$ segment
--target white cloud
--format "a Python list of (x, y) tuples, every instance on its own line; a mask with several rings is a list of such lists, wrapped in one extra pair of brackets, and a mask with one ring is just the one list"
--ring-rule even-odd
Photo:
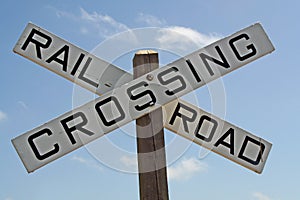
[(17, 103), (25, 110), (28, 110), (28, 107), (26, 103), (22, 101), (18, 101)]
[(158, 19), (158, 18), (152, 15), (141, 13), (140, 13), (137, 18), (136, 21), (139, 22), (146, 24), (147, 26), (160, 27), (166, 25), (166, 21), (162, 19)]
[(156, 41), (162, 49), (173, 49), (175, 52), (184, 53), (182, 54), (189, 53), (195, 50), (208, 45), (222, 38), (222, 36), (215, 34), (205, 34), (201, 33), (196, 30), (187, 27), (177, 26), (168, 26), (164, 19), (160, 19), (154, 16), (142, 13), (140, 13), (136, 21), (145, 23), (147, 26), (162, 27), (157, 35)]
[(88, 167), (96, 169), (102, 171), (102, 169), (95, 161), (91, 160), (89, 160), (85, 158), (78, 156), (74, 155), (76, 156), (74, 156), (71, 158), (72, 160), (80, 163)]
[(57, 9), (53, 7), (48, 6), (50, 7), (48, 8), (55, 10), (55, 13), (58, 18), (64, 18), (71, 19), (75, 21), (78, 20), (78, 17), (72, 13), (70, 13), (66, 11), (62, 11)]
[(271, 200), (271, 198), (267, 196), (266, 195), (259, 192), (255, 192), (254, 194), (253, 192), (253, 198), (254, 196), (255, 200)]
[(3, 200), (13, 200), (13, 198), (9, 197), (7, 197)]
[(59, 18), (70, 20), (77, 23), (78, 24), (80, 33), (84, 34), (88, 34), (94, 37), (103, 37), (105, 38), (113, 35), (120, 32), (129, 30), (129, 29), (126, 25), (121, 23), (117, 21), (113, 18), (111, 16), (102, 14), (97, 12), (89, 12), (84, 9), (85, 8), (80, 8), (80, 13), (79, 15), (71, 12), (60, 10), (51, 6), (47, 6), (50, 8), (48, 9), (54, 10), (55, 14)]
[(161, 48), (168, 49), (175, 49), (180, 52), (185, 53), (188, 51), (191, 52), (199, 48), (203, 47), (216, 41), (220, 39), (222, 37), (216, 34), (211, 34), (207, 35), (190, 28), (178, 26), (171, 26), (173, 27), (168, 27), (163, 29), (160, 31), (160, 35), (157, 39), (160, 44)]
[(135, 170), (137, 170), (138, 166), (137, 157), (135, 156), (122, 156), (120, 159), (121, 163), (127, 167), (132, 169), (133, 168)]
[[(197, 46), (197, 48), (202, 47), (211, 43), (221, 38), (221, 36), (214, 34), (204, 34), (190, 28), (178, 26), (172, 26), (168, 27), (166, 21), (158, 18), (152, 15), (141, 13), (137, 16), (136, 21), (144, 23), (146, 26), (165, 27), (160, 32), (157, 37), (157, 41), (154, 41), (159, 43), (161, 48), (167, 47), (167, 49), (172, 48), (178, 48), (182, 50), (194, 50)], [(125, 31), (129, 31), (131, 29), (126, 25), (118, 21), (112, 17), (108, 15), (96, 12), (87, 12), (84, 8), (80, 8), (80, 15), (76, 14), (65, 11), (62, 11), (52, 7), (49, 7), (56, 12), (55, 13), (58, 18), (65, 18), (73, 21), (77, 23), (79, 27), (79, 31), (83, 34), (88, 34), (92, 36), (98, 36), (106, 38), (115, 34)]]
[(0, 110), (0, 121), (2, 121), (6, 119), (7, 119), (7, 114)]
[[(107, 37), (111, 36), (113, 34), (120, 32), (129, 30), (129, 29), (126, 25), (119, 22), (110, 16), (101, 14), (96, 12), (90, 13), (85, 10), (86, 9), (80, 8), (81, 16), (80, 15), (80, 20), (90, 24), (93, 28), (97, 30), (98, 34), (103, 35), (101, 36)], [(80, 30), (84, 30), (84, 34), (88, 32), (88, 28), (87, 27), (83, 27), (85, 28)]]
[(168, 167), (168, 176), (170, 180), (186, 180), (190, 178), (195, 174), (200, 173), (198, 172), (203, 172), (207, 170), (207, 166), (205, 163), (201, 162), (195, 158), (190, 158), (188, 159), (184, 159), (182, 160), (174, 166), (172, 166)]

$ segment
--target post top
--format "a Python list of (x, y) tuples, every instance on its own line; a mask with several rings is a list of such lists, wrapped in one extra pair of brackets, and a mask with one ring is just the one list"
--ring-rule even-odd
[(136, 52), (135, 55), (139, 55), (150, 54), (157, 54), (159, 53), (153, 50), (140, 50)]

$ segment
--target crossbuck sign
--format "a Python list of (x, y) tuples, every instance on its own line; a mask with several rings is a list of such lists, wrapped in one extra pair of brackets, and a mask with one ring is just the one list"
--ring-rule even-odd
[(164, 127), (239, 164), (258, 173), (262, 172), (267, 158), (272, 145), (268, 142), (219, 118), (208, 113), (193, 105), (178, 98), (228, 73), (273, 51), (274, 47), (260, 24), (255, 24), (177, 60), (164, 67), (155, 70), (132, 81), (132, 75), (107, 62), (100, 59), (33, 24), (29, 23), (21, 36), (14, 49), (15, 52), (89, 90), (101, 96), (86, 104), (62, 115), (12, 140), (12, 142), (29, 173), (68, 153), (162, 106), (164, 110)]

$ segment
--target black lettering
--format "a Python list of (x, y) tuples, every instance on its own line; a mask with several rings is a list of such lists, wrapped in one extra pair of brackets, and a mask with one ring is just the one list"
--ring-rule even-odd
[[(52, 38), (49, 36), (35, 29), (32, 29), (30, 33), (25, 42), (21, 48), (21, 49), (25, 51), (30, 42), (34, 44), (35, 44), (36, 52), (38, 58), (41, 59), (42, 59), (41, 52), (41, 48), (43, 48), (44, 49), (49, 47), (52, 41)], [(35, 39), (34, 38), (35, 35), (37, 35), (45, 39), (46, 41), (47, 42), (43, 43), (42, 42)]]
[(138, 83), (137, 84), (132, 86), (127, 89), (127, 93), (131, 100), (136, 100), (141, 98), (147, 95), (149, 95), (151, 99), (150, 101), (142, 105), (136, 105), (135, 108), (137, 111), (141, 111), (151, 106), (155, 105), (156, 101), (156, 97), (155, 96), (151, 90), (146, 90), (138, 94), (134, 95), (131, 92), (140, 87), (147, 87), (148, 85), (149, 84), (143, 81)]
[(201, 80), (193, 65), (189, 59), (187, 60), (186, 61), (186, 62), (188, 65), (193, 75), (198, 83), (202, 81)]
[(84, 75), (86, 72), (92, 60), (93, 59), (89, 57), (87, 60), (87, 61), (84, 66), (78, 77), (80, 79), (86, 82), (87, 83), (88, 83), (93, 86), (97, 88), (98, 86), (99, 85), (95, 82), (85, 77)]
[(242, 39), (244, 39), (249, 40), (249, 36), (248, 35), (244, 33), (245, 34), (242, 34), (234, 38), (232, 38), (229, 42), (230, 45), (234, 53), (238, 59), (238, 60), (243, 61), (255, 55), (256, 55), (257, 51), (254, 45), (255, 44), (251, 44), (247, 46), (246, 45), (247, 50), (249, 50), (251, 51), (247, 54), (242, 56), (238, 51), (235, 45), (234, 44), (238, 41)]
[[(76, 144), (76, 141), (72, 133), (77, 130), (80, 131), (85, 134), (89, 136), (95, 135), (94, 134), (94, 133), (90, 131), (83, 127), (88, 123), (88, 121), (85, 115), (81, 112), (78, 112), (66, 118), (60, 121), (60, 122), (64, 129), (70, 140), (73, 145)], [(81, 119), (81, 122), (70, 127), (67, 124), (67, 123), (76, 119), (79, 118)]]
[[(108, 127), (109, 126), (113, 125), (122, 120), (125, 118), (125, 114), (119, 102), (116, 97), (112, 96), (111, 96), (99, 102), (95, 105), (96, 110), (104, 125)], [(117, 108), (120, 115), (114, 119), (107, 121), (107, 120), (101, 109), (101, 105), (102, 106), (112, 101), (114, 103)]]
[(171, 96), (185, 89), (186, 88), (186, 84), (182, 76), (178, 75), (172, 77), (172, 78), (165, 80), (163, 78), (165, 75), (173, 72), (177, 72), (178, 70), (179, 69), (175, 67), (171, 67), (164, 71), (160, 72), (157, 76), (158, 79), (162, 85), (167, 85), (178, 80), (181, 84), (181, 86), (177, 88), (172, 91), (169, 90), (165, 91), (166, 94), (170, 96)]
[[(258, 165), (261, 160), (263, 154), (265, 149), (265, 145), (259, 141), (256, 140), (248, 136), (247, 135), (244, 141), (241, 149), (239, 153), (238, 157), (254, 165)], [(258, 154), (256, 160), (252, 160), (252, 159), (245, 156), (244, 154), (246, 150), (247, 146), (249, 142), (250, 142), (258, 146), (259, 148), (260, 146), (260, 151), (259, 149)]]
[[(195, 132), (195, 136), (200, 139), (206, 142), (210, 142), (212, 139), (218, 125), (217, 121), (209, 117), (210, 116), (203, 115), (200, 119), (196, 129)], [(211, 130), (211, 132), (210, 132), (208, 137), (206, 137), (200, 133), (199, 132), (205, 120), (213, 124), (213, 126)]]
[[(220, 144), (230, 149), (230, 154), (234, 155), (234, 129), (231, 128), (219, 139), (218, 140), (214, 145), (214, 146), (218, 147)], [(229, 143), (224, 140), (229, 136), (230, 136), (230, 141)]]
[[(182, 122), (184, 126), (184, 130), (188, 133), (189, 133), (188, 126), (187, 122), (191, 122), (195, 121), (197, 114), (197, 112), (191, 108), (183, 104), (179, 103), (178, 103), (174, 112), (169, 122), (170, 125), (173, 125), (176, 118), (177, 117), (181, 118), (182, 120)], [(179, 112), (180, 108), (182, 108), (190, 112), (193, 115), (190, 117), (186, 116)]]
[(202, 53), (201, 52), (200, 56), (207, 69), (211, 76), (215, 75), (214, 74), (214, 73), (209, 64), (208, 61), (210, 61), (221, 66), (225, 68), (230, 68), (230, 66), (224, 55), (221, 50), (219, 46), (216, 46), (215, 49), (216, 49), (218, 53), (221, 58), (222, 61), (216, 59), (206, 54)]
[(72, 73), (70, 74), (74, 76), (78, 69), (82, 61), (85, 56), (83, 53), (81, 53), (78, 59), (71, 72)]
[[(67, 45), (65, 45), (55, 53), (49, 58), (45, 61), (48, 63), (52, 63), (50, 62), (55, 61), (63, 66), (63, 71), (67, 72), (68, 61), (69, 51), (69, 46)], [(59, 57), (62, 53), (63, 55), (63, 59), (60, 59)]]
[(39, 131), (40, 132), (35, 133), (32, 135), (28, 137), (28, 142), (35, 155), (38, 160), (43, 160), (55, 154), (59, 151), (59, 145), (57, 143), (53, 145), (54, 148), (46, 153), (45, 153), (41, 155), (36, 146), (34, 142), (34, 138), (35, 139), (45, 134), (48, 134), (46, 135), (51, 136), (52, 134), (51, 130), (47, 128), (44, 129)]

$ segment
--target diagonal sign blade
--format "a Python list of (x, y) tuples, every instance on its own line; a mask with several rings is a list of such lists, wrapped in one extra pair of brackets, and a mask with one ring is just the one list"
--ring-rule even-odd
[[(193, 90), (254, 60), (275, 50), (260, 24), (256, 24), (195, 52), (164, 67), (151, 72), (153, 79), (148, 80), (146, 75), (132, 81), (110, 92), (108, 92), (101, 97), (61, 116), (45, 124), (14, 139), (13, 143), (28, 172), (33, 171), (46, 164), (117, 128), (152, 111), (165, 104)], [(67, 50), (62, 50), (46, 59), (46, 62), (61, 61), (58, 57), (63, 52), (67, 52)], [(37, 53), (41, 53), (41, 44), (36, 41), (38, 39), (31, 39), (26, 44), (34, 41)], [(80, 73), (84, 77), (88, 67), (83, 67)], [(46, 40), (43, 46), (48, 46)]]
[(29, 22), (14, 48), (13, 51), (18, 54), (69, 80), (76, 83), (94, 93), (101, 95), (132, 80), (132, 75), (121, 69), (116, 67), (109, 63), (72, 44), (45, 30)]
[(165, 115), (164, 116), (164, 127), (171, 131), (176, 133), (226, 158), (260, 174), (263, 169), (272, 146), (272, 144), (248, 132), (225, 121), (189, 103), (179, 99), (180, 100), (175, 100), (167, 104), (163, 107)]

